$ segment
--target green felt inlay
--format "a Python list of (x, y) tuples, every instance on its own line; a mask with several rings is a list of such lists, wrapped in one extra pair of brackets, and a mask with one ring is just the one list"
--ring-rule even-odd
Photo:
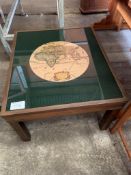
[(90, 49), (92, 55), (96, 70), (97, 74), (99, 78), (100, 85), (102, 89), (105, 99), (112, 98), (122, 97), (122, 94), (113, 76), (102, 52), (95, 37), (91, 28), (85, 28), (85, 31), (89, 45)]
[(18, 32), (17, 35), (16, 45), (15, 52), (15, 56), (30, 55), (37, 47), (42, 45), (43, 44), (54, 41), (63, 40), (64, 40), (63, 34), (63, 30), (48, 30), (46, 31), (42, 31), (26, 32)]

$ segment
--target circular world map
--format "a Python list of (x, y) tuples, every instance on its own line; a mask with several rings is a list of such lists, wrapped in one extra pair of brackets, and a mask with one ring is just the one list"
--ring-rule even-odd
[(62, 82), (69, 81), (81, 76), (87, 69), (89, 65), (89, 58), (87, 53), (84, 49), (77, 45), (69, 42), (61, 41), (57, 41), (59, 42), (50, 42), (39, 47), (33, 52), (30, 58), (29, 63), (32, 70), (36, 75), (42, 79), (54, 82)]

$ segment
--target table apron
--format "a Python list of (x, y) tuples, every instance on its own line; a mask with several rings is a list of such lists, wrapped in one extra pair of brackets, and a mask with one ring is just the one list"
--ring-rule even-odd
[(97, 106), (93, 106), (87, 107), (88, 106), (73, 108), (57, 109), (45, 111), (41, 111), (33, 112), (24, 113), (8, 115), (4, 115), (2, 116), (5, 120), (10, 121), (25, 121), (38, 120), (45, 119), (53, 117), (56, 117), (67, 116), (67, 117), (71, 115), (82, 114), (90, 112), (97, 112), (101, 111), (114, 110), (121, 109), (124, 104), (119, 105), (117, 104), (118, 105), (112, 104), (113, 105), (109, 104), (105, 104), (100, 106), (95, 105)]

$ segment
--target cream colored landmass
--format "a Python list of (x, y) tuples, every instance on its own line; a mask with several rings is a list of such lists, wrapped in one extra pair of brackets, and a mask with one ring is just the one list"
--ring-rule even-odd
[(79, 46), (75, 44), (63, 41), (60, 41), (56, 42), (51, 42), (43, 45), (37, 48), (32, 54), (29, 61), (30, 66), (33, 72), (39, 77), (46, 80), (54, 82), (63, 82), (72, 80), (82, 75), (87, 69), (89, 65), (89, 58), (87, 53), (84, 49)]

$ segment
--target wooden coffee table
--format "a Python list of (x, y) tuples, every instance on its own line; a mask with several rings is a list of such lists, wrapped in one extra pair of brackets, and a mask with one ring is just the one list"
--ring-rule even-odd
[[(114, 118), (117, 111), (126, 103), (127, 99), (124, 92), (112, 72), (108, 61), (105, 54), (102, 49), (98, 42), (92, 29), (88, 27), (89, 28), (70, 29), (58, 30), (60, 29), (53, 30), (37, 31), (33, 31), (19, 32), (15, 35), (14, 46), (14, 51), (12, 54), (4, 96), (2, 103), (2, 108), (1, 115), (15, 130), (22, 140), (27, 141), (31, 139), (30, 133), (24, 123), (26, 121), (45, 119), (51, 117), (55, 117), (72, 115), (76, 114), (100, 111), (106, 111), (106, 112), (100, 124), (101, 129), (106, 129)], [(84, 49), (87, 53), (89, 57), (89, 65), (86, 71), (80, 76), (75, 79), (68, 81), (62, 82), (58, 82), (48, 81), (36, 75), (32, 70), (30, 64), (30, 58), (35, 49), (44, 44), (56, 41), (65, 41), (70, 42), (76, 44)], [(58, 60), (56, 60), (56, 64), (58, 64)], [(71, 64), (71, 68), (75, 65)]]

